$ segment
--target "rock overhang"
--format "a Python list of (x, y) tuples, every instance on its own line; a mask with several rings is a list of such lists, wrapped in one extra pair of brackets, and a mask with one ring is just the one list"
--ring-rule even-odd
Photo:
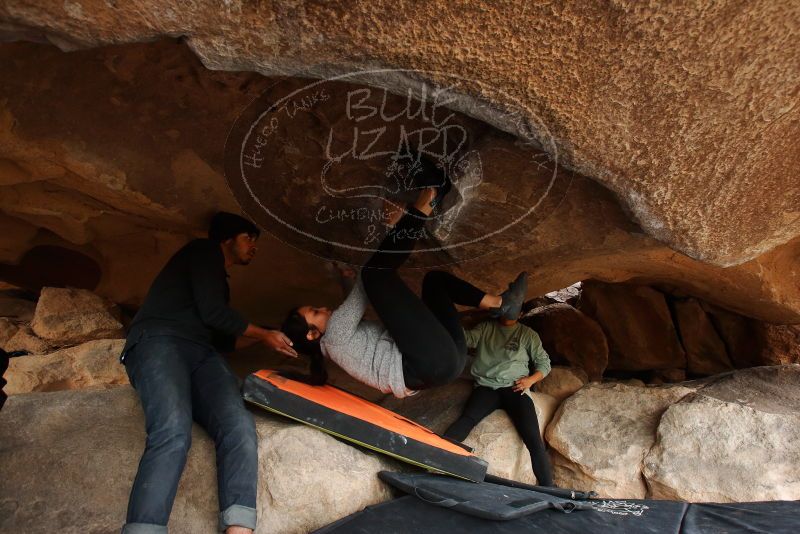
[[(41, 34), (60, 35), (59, 46), (76, 50), (67, 56), (89, 58), (93, 53), (78, 49), (122, 42), (150, 41), (164, 35), (179, 36), (209, 68), (322, 77), (355, 69), (395, 67), (443, 72), (456, 68), (466, 76), (478, 76), (496, 83), (499, 89), (531, 106), (553, 137), (555, 150), (570, 180), (567, 194), (549, 219), (521, 229), (524, 239), (509, 234), (500, 249), (511, 245), (513, 261), (491, 256), (452, 267), (476, 281), (491, 272), (494, 279), (515, 275), (513, 271), (534, 267), (539, 270), (534, 290), (548, 291), (590, 276), (606, 280), (634, 280), (677, 286), (740, 312), (777, 322), (798, 322), (796, 276), (790, 268), (799, 243), (791, 206), (799, 185), (791, 177), (792, 162), (798, 154), (774, 128), (795, 124), (792, 108), (774, 117), (778, 122), (758, 142), (777, 137), (779, 170), (788, 168), (780, 188), (774, 189), (775, 172), (765, 181), (753, 174), (731, 178), (728, 168), (713, 168), (704, 186), (701, 172), (687, 182), (685, 168), (675, 163), (684, 153), (697, 157), (697, 149), (678, 142), (675, 131), (664, 130), (662, 138), (654, 136), (643, 119), (643, 107), (664, 111), (672, 96), (686, 91), (691, 75), (684, 80), (668, 76), (673, 91), (655, 91), (646, 98), (621, 92), (618, 74), (609, 70), (608, 79), (591, 90), (606, 91), (607, 100), (629, 104), (615, 120), (603, 101), (589, 105), (582, 92), (591, 78), (597, 80), (596, 57), (587, 58), (586, 69), (577, 71), (575, 54), (543, 56), (540, 49), (521, 53), (518, 44), (535, 38), (520, 29), (506, 40), (519, 57), (518, 65), (530, 65), (534, 57), (569, 74), (586, 72), (586, 78), (573, 76), (574, 91), (553, 92), (538, 82), (556, 83), (542, 68), (524, 73), (515, 80), (498, 70), (503, 66), (510, 72), (512, 65), (497, 46), (475, 32), (460, 32), (475, 39), (472, 56), (456, 46), (448, 56), (441, 35), (452, 35), (455, 30), (436, 36), (426, 28), (407, 52), (387, 46), (402, 40), (406, 27), (394, 31), (382, 26), (378, 11), (350, 12), (340, 9), (351, 23), (374, 19), (386, 35), (376, 39), (376, 29), (360, 28), (366, 37), (357, 50), (354, 33), (348, 30), (336, 37), (337, 23), (321, 20), (322, 6), (304, 6), (304, 10), (291, 13), (278, 4), (272, 12), (230, 14), (218, 14), (220, 26), (232, 30), (222, 36), (208, 22), (200, 4), (195, 12), (179, 8), (163, 21), (155, 17), (148, 29), (123, 8), (116, 8), (117, 19), (105, 17), (107, 6), (83, 6), (83, 24), (73, 12), (59, 17), (57, 6), (27, 15), (13, 6), (5, 7), (6, 31), (25, 25), (30, 31), (22, 36), (33, 40), (31, 27)], [(17, 176), (11, 190), (17, 199), (29, 199), (38, 206), (53, 199), (55, 188), (69, 193), (66, 219), (3, 209), (27, 247), (12, 246), (4, 258), (12, 262), (33, 245), (70, 243), (95, 258), (105, 271), (100, 292), (124, 302), (139, 301), (154, 267), (190, 235), (202, 235), (204, 217), (215, 208), (237, 210), (237, 204), (221, 182), (220, 136), (188, 134), (192, 128), (208, 133), (221, 124), (230, 124), (249, 98), (258, 95), (259, 77), (245, 72), (207, 72), (185, 52), (163, 52), (166, 40), (148, 45), (132, 44), (98, 49), (94, 62), (105, 64), (112, 81), (130, 84), (159, 72), (168, 77), (173, 91), (181, 97), (170, 101), (170, 107), (184, 108), (185, 114), (160, 109), (153, 102), (160, 90), (149, 90), (150, 102), (125, 101), (124, 95), (111, 95), (119, 104), (130, 106), (143, 117), (164, 125), (164, 132), (152, 132), (154, 122), (123, 123), (100, 104), (94, 115), (65, 115), (61, 120), (80, 135), (76, 120), (91, 124), (94, 117), (106, 115), (119, 129), (141, 129), (153, 136), (153, 155), (162, 149), (161, 158), (114, 146), (108, 129), (94, 136), (57, 134), (63, 138), (43, 151), (44, 142), (32, 142), (38, 152), (24, 164), (29, 168), (3, 175)], [(646, 6), (637, 10), (623, 3), (609, 10), (586, 8), (596, 16), (594, 23), (560, 36), (541, 34), (537, 38), (550, 43), (559, 51), (569, 50), (566, 39), (626, 24), (643, 32), (634, 51), (621, 51), (609, 64), (625, 65), (625, 72), (633, 73), (637, 58), (652, 66), (654, 52), (661, 50), (662, 62), (687, 58), (645, 38), (652, 18), (669, 14), (671, 8)], [(504, 102), (483, 94), (465, 94), (455, 106), (503, 131), (511, 129), (497, 120)], [(271, 240), (269, 246), (282, 261), (303, 265), (302, 272), (316, 274), (328, 288), (322, 291), (331, 298), (336, 283), (315, 258), (307, 258)], [(754, 94), (750, 109), (771, 109), (783, 101), (785, 79), (773, 73), (770, 77), (776, 102), (768, 102), (768, 91)], [(563, 6), (545, 17), (533, 8), (534, 28), (554, 28), (576, 15)], [(145, 270), (121, 268), (118, 259), (125, 248), (150, 251)], [(519, 151), (504, 149), (500, 130), (486, 149), (498, 168), (519, 155)], [(698, 15), (702, 21), (742, 19), (743, 27), (754, 24), (750, 10), (724, 13), (710, 9)], [(31, 116), (6, 112), (6, 119), (15, 123), (16, 130), (40, 136), (50, 123), (31, 128)], [(474, 15), (488, 25), (523, 15), (496, 7)], [(508, 192), (488, 190), (475, 205), (473, 226), (480, 224), (480, 212)], [(445, 11), (443, 20), (429, 19), (436, 28), (449, 24), (458, 29), (465, 28), (465, 15)], [(770, 48), (758, 56), (764, 65), (790, 65), (792, 60)], [(418, 81), (395, 76), (392, 80), (371, 79), (373, 86), (382, 84), (398, 90)], [(767, 226), (743, 213), (752, 205), (776, 217)], [(796, 20), (791, 8), (784, 8), (782, 23), (774, 27), (780, 37)], [(720, 72), (711, 56), (721, 53), (716, 49), (698, 53), (697, 62), (706, 61), (709, 73)], [(5, 144), (8, 161), (20, 169), (15, 153), (22, 145), (17, 138)], [(661, 207), (672, 205), (648, 222), (649, 199), (662, 199)], [(698, 220), (706, 221), (679, 237), (674, 229)], [(595, 53), (610, 43), (608, 35), (595, 46), (586, 46), (585, 54)], [(660, 185), (647, 177), (668, 163)], [(752, 240), (741, 227), (772, 232)], [(742, 117), (720, 115), (723, 131)], [(685, 117), (688, 108), (673, 100), (675, 117)], [(100, 100), (90, 92), (80, 103), (89, 108)], [(647, 87), (656, 83), (647, 69), (639, 69)], [(158, 164), (169, 160), (170, 173), (158, 175)], [(613, 126), (603, 134), (592, 137), (587, 134), (601, 126)], [(767, 11), (765, 20), (775, 25), (776, 8)], [(59, 62), (50, 51), (36, 58), (40, 60)], [(308, 285), (301, 276), (289, 284), (302, 289)], [(638, 157), (656, 150), (664, 159)], [(704, 101), (698, 96), (685, 105), (695, 108)], [(729, 140), (722, 145), (728, 152), (740, 145)], [(114, 148), (114, 155), (102, 154), (103, 143)], [(727, 210), (728, 220), (721, 225), (716, 215)], [(672, 226), (657, 222), (667, 215), (674, 219)], [(676, 196), (686, 194), (687, 203), (674, 203)], [(223, 97), (240, 89), (239, 100)], [(777, 201), (765, 211), (766, 196)], [(143, 138), (132, 132), (128, 136), (133, 143)], [(95, 26), (86, 26), (96, 8)], [(143, 176), (159, 176), (149, 186)], [(121, 246), (118, 236), (125, 236), (129, 246)], [(700, 128), (700, 123), (688, 122), (686, 128)], [(705, 260), (698, 262), (674, 249)], [(229, 16), (239, 25), (225, 26)], [(729, 199), (728, 208), (720, 205), (722, 197)], [(159, 13), (159, 3), (152, 4), (152, 13)], [(31, 170), (31, 159), (37, 160), (38, 169)], [(713, 266), (740, 263), (729, 269)], [(735, 229), (736, 240), (730, 241), (730, 230)], [(258, 36), (253, 36), (253, 27), (262, 28)], [(674, 14), (677, 21), (690, 14)], [(481, 48), (484, 59), (475, 63)], [(119, 291), (123, 281), (130, 291)], [(656, 183), (649, 194), (641, 191)], [(64, 45), (69, 34), (73, 45)], [(744, 42), (747, 51), (756, 45)], [(511, 191), (520, 184), (508, 183)], [(570, 113), (567, 103), (576, 104)], [(748, 74), (743, 83), (753, 82)], [(296, 300), (288, 295), (282, 301)], [(726, 25), (719, 32), (731, 31)], [(737, 229), (729, 224), (736, 219)], [(603, 147), (610, 149), (598, 156)]]
[[(495, 111), (509, 105), (509, 98), (524, 102), (540, 120), (535, 136), (552, 135), (562, 162), (612, 190), (646, 233), (693, 258), (723, 266), (738, 265), (791, 240), (800, 233), (800, 220), (794, 206), (800, 204), (800, 186), (794, 178), (800, 153), (795, 142), (799, 128), (795, 79), (800, 45), (792, 36), (800, 26), (800, 8), (789, 3), (768, 3), (731, 6), (679, 6), (650, 2), (526, 5), (505, 4), (452, 6), (448, 3), (378, 2), (354, 7), (345, 2), (255, 5), (231, 4), (223, 8), (204, 2), (187, 5), (158, 1), (136, 6), (94, 3), (26, 7), (7, 4), (2, 11), (6, 35), (51, 41), (68, 50), (181, 36), (209, 69), (320, 77), (376, 68), (398, 68), (457, 74), (475, 80), (491, 80), (495, 93), (485, 88), (463, 96), (460, 106), (501, 130), (514, 129)], [(379, 81), (398, 90), (406, 89), (410, 81), (397, 76)]]

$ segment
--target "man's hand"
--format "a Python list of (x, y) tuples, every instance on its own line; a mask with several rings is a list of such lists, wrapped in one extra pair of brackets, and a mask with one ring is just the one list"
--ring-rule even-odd
[(243, 336), (240, 336), (236, 338), (234, 351), (245, 349), (254, 345), (260, 341), (256, 339)]
[(243, 334), (244, 336), (258, 340), (268, 347), (290, 357), (297, 357), (297, 353), (292, 347), (292, 343), (287, 336), (280, 331), (266, 329), (252, 323), (250, 323)]
[(536, 374), (518, 379), (512, 388), (513, 392), (523, 393), (538, 381), (537, 378), (537, 373), (538, 375), (542, 374), (537, 372)]
[(281, 353), (287, 356), (296, 358), (298, 355), (296, 351), (292, 348), (292, 343), (289, 339), (283, 332), (275, 330), (265, 330), (261, 337), (261, 341), (268, 347)]

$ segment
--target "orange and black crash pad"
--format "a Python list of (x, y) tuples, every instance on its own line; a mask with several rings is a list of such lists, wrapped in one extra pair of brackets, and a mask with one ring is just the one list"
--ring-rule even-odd
[(244, 381), (243, 396), (246, 401), (272, 412), (298, 421), (350, 442), (379, 452), (434, 472), (453, 476), (476, 482), (482, 481), (486, 475), (487, 463), (473, 454), (467, 447), (444, 438), (429, 429), (393, 412), (350, 393), (330, 385), (312, 386), (283, 376), (273, 370), (262, 370), (248, 376)]

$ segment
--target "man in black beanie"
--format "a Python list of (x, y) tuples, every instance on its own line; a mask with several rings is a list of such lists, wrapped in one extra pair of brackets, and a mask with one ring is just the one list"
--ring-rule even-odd
[(249, 322), (229, 306), (228, 268), (234, 265), (248, 265), (254, 256), (259, 230), (253, 223), (237, 215), (219, 212), (211, 220), (208, 239), (195, 239), (176, 252), (155, 279), (140, 309), (132, 322), (120, 360), (124, 364), (131, 383), (139, 395), (144, 413), (147, 433), (146, 445), (130, 495), (124, 534), (167, 533), (166, 527), (190, 445), (193, 419), (203, 426), (216, 443), (220, 530), (230, 534), (250, 534), (256, 526), (257, 441), (254, 423), (242, 400), (237, 378), (219, 352), (232, 349), (239, 335), (255, 339), (288, 356), (297, 356), (288, 339), (279, 331), (263, 329)]

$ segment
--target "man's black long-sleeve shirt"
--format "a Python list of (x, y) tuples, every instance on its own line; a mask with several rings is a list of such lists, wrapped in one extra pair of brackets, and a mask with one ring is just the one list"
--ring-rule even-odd
[(196, 239), (187, 244), (174, 254), (152, 283), (144, 302), (131, 324), (122, 358), (127, 350), (134, 345), (144, 331), (149, 335), (172, 335), (211, 345), (220, 350), (231, 349), (236, 336), (241, 336), (248, 326), (248, 321), (228, 305), (230, 297), (224, 256), (219, 243), (209, 239)]

